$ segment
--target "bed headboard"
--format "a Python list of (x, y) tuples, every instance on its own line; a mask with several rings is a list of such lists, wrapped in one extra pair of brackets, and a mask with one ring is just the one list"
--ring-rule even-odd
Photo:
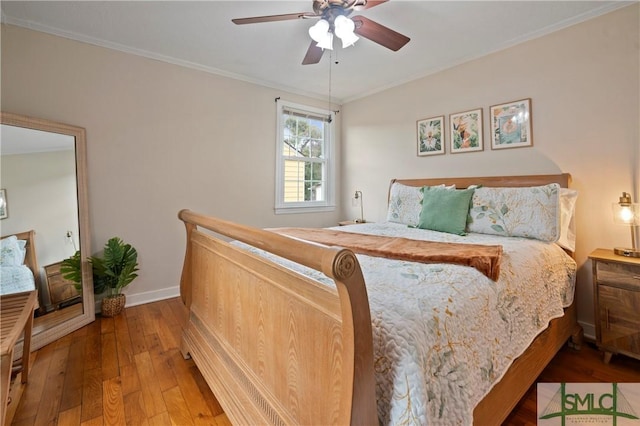
[(514, 176), (474, 177), (435, 178), (405, 179), (391, 179), (391, 185), (396, 182), (409, 186), (430, 186), (443, 184), (450, 185), (455, 184), (457, 188), (466, 188), (471, 185), (482, 185), (488, 187), (515, 187), (538, 186), (545, 185), (551, 183), (557, 183), (562, 187), (567, 188), (571, 181), (571, 175), (567, 173), (560, 174), (538, 175)]
[(35, 241), (35, 230), (29, 230), (29, 231), (2, 236), (1, 240), (14, 234), (19, 240), (26, 240), (27, 242), (25, 247), (26, 251), (25, 260), (25, 265), (33, 272), (36, 289), (40, 289), (40, 273), (38, 264), (37, 259)]

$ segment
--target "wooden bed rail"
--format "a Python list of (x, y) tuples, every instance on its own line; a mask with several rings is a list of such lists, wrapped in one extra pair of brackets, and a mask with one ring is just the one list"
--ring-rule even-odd
[[(358, 260), (351, 250), (327, 247), (298, 240), (267, 231), (183, 210), (177, 215), (186, 225), (187, 245), (181, 281), (181, 297), (191, 314), (183, 335), (183, 354), (192, 356), (233, 424), (377, 424), (371, 317), (366, 289)], [(269, 252), (321, 272), (334, 281), (334, 289), (256, 255), (216, 235), (201, 232), (200, 228)], [(267, 342), (266, 351), (260, 349)]]
[[(349, 250), (312, 244), (280, 235), (276, 233), (231, 222), (183, 209), (179, 212), (178, 216), (185, 224), (187, 228), (187, 239), (192, 231), (198, 226), (234, 240), (237, 240), (255, 247), (288, 259), (295, 262), (322, 272), (329, 277), (335, 280), (345, 280), (356, 272), (357, 261), (354, 254)], [(345, 284), (350, 283), (347, 279)]]

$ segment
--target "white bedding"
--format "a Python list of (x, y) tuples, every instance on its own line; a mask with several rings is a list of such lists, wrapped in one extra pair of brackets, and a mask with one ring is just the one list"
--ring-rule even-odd
[[(395, 222), (361, 224), (335, 228), (342, 231), (442, 241), (503, 245), (500, 279), (494, 282), (471, 267), (443, 264), (424, 264), (358, 255), (367, 287), (373, 327), (374, 359), (379, 420), (381, 424), (434, 425), (467, 425), (472, 423), (474, 408), (538, 334), (546, 328), (550, 320), (563, 315), (563, 308), (571, 304), (574, 292), (576, 264), (557, 244), (528, 239), (477, 234), (462, 236), (412, 228)], [(290, 262), (283, 262), (289, 267), (325, 283), (331, 282), (325, 275)], [(283, 263), (282, 259), (269, 255), (275, 261)]]
[(35, 285), (33, 273), (28, 267), (24, 265), (18, 266), (2, 266), (0, 269), (0, 295), (16, 293), (35, 290)]

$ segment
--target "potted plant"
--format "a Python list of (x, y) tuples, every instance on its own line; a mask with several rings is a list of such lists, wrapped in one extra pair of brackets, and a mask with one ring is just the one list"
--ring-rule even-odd
[[(82, 281), (82, 271), (80, 251), (78, 250), (70, 257), (62, 261), (60, 270), (63, 277), (64, 278), (72, 282), (76, 290), (81, 294), (83, 290)], [(106, 285), (103, 280), (96, 279), (95, 272), (93, 275), (93, 280), (94, 294), (100, 294), (106, 291)]]
[(104, 286), (108, 289), (109, 293), (106, 297), (102, 299), (102, 315), (110, 317), (120, 314), (125, 307), (126, 297), (121, 291), (133, 281), (137, 276), (138, 266), (136, 249), (130, 244), (124, 242), (118, 237), (113, 237), (107, 241), (101, 256), (90, 256), (89, 261), (92, 265), (94, 281), (94, 288), (97, 286)]

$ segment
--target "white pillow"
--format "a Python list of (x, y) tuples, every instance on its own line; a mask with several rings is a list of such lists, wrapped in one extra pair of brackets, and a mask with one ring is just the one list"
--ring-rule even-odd
[(561, 228), (560, 237), (557, 242), (558, 245), (572, 252), (575, 252), (576, 235), (575, 228), (575, 206), (578, 195), (578, 191), (566, 188), (560, 188), (560, 210)]
[[(422, 209), (423, 191), (421, 186), (410, 186), (395, 182), (391, 185), (387, 216), (386, 221), (404, 224), (411, 226), (417, 226), (419, 222)], [(455, 184), (446, 188), (449, 189), (455, 189)], [(445, 187), (445, 185), (441, 184), (434, 187)]]
[(5, 266), (19, 266), (23, 264), (26, 253), (25, 247), (26, 241), (22, 244), (15, 235), (0, 240), (0, 265)]
[(468, 231), (478, 233), (507, 236), (525, 237), (550, 242), (555, 242), (559, 240), (561, 232), (559, 196), (561, 187), (556, 183), (542, 186), (504, 188), (488, 187), (482, 187), (475, 189), (469, 214)]

